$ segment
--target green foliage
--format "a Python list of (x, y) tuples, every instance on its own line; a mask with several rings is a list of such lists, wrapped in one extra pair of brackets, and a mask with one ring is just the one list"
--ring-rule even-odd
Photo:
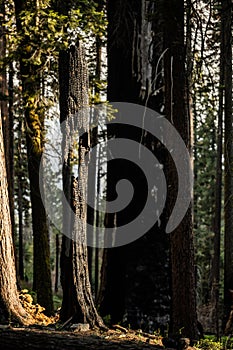
[(222, 350), (223, 348), (221, 343), (219, 342), (214, 341), (210, 339), (203, 339), (201, 340), (196, 344), (195, 349), (208, 350)]
[(24, 9), (20, 14), (20, 29), (15, 35), (15, 19), (14, 14), (10, 12), (4, 25), (9, 35), (8, 41), (9, 57), (16, 59), (23, 58), (24, 61), (39, 67), (43, 70), (47, 67), (51, 58), (57, 58), (60, 50), (67, 49), (70, 44), (77, 41), (77, 39), (84, 39), (91, 34), (92, 35), (102, 37), (106, 30), (106, 20), (104, 12), (97, 10), (97, 5), (92, 1), (87, 1), (77, 2), (75, 7), (70, 8), (68, 15), (61, 14), (52, 7), (50, 0), (40, 3), (39, 7), (35, 9), (35, 5), (31, 5), (29, 0), (25, 2)]
[[(194, 171), (195, 175), (194, 194), (194, 222), (195, 244), (196, 251), (198, 304), (205, 304), (209, 302), (210, 297), (211, 275), (213, 252), (213, 242), (214, 238), (213, 225), (214, 224), (216, 163), (217, 153), (216, 143), (217, 139), (218, 99), (219, 90), (215, 87), (219, 85), (219, 35), (218, 10), (211, 7), (211, 5), (198, 1), (195, 6), (196, 12), (194, 11), (192, 20), (193, 36), (193, 58), (192, 91), (194, 123), (194, 162), (195, 166)], [(202, 29), (198, 24), (200, 20), (202, 24)], [(198, 8), (202, 8), (201, 12)], [(209, 18), (208, 23), (206, 18)]]
[(233, 338), (229, 336), (223, 336), (221, 339), (222, 345), (223, 343), (223, 348), (226, 349), (233, 349)]
[[(105, 12), (99, 9), (98, 4), (93, 1), (71, 1), (67, 10), (67, 14), (60, 13), (54, 3), (50, 0), (39, 2), (39, 6), (35, 6), (35, 2), (28, 0), (23, 3), (23, 11), (15, 17), (11, 1), (7, 8), (7, 14), (4, 25), (7, 36), (7, 57), (0, 59), (0, 67), (8, 65), (10, 61), (20, 61), (24, 63), (25, 68), (21, 75), (27, 88), (27, 94), (24, 90), (24, 95), (25, 105), (34, 103), (39, 100), (40, 104), (39, 108), (47, 111), (51, 106), (53, 99), (50, 97), (41, 97), (40, 91), (36, 88), (38, 81), (42, 76), (46, 85), (58, 90), (58, 86), (54, 82), (58, 73), (58, 60), (59, 52), (66, 49), (80, 39), (88, 42), (97, 35), (100, 39), (105, 36), (107, 22)], [(35, 148), (40, 148), (39, 142), (37, 142), (41, 135), (37, 136), (37, 132), (31, 125), (31, 129), (35, 131)], [(98, 85), (101, 90), (106, 88), (105, 83), (98, 80), (94, 84)]]
[(107, 315), (103, 317), (104, 324), (109, 327), (111, 326), (111, 315)]
[(57, 310), (61, 307), (62, 303), (62, 297), (56, 294), (57, 295), (53, 295), (53, 299), (54, 309)]
[(25, 278), (26, 278), (30, 281), (34, 280), (33, 279), (33, 246), (32, 237), (30, 237), (30, 238), (25, 235), (27, 237), (24, 237), (25, 244), (24, 249), (25, 269)]

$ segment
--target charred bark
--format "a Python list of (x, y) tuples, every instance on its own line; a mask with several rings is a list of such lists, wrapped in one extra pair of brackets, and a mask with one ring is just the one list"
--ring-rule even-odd
[[(72, 316), (74, 320), (84, 323), (88, 323), (93, 327), (105, 328), (103, 323), (96, 310), (92, 296), (88, 268), (86, 233), (87, 205), (86, 206), (87, 192), (88, 166), (86, 156), (89, 150), (89, 139), (88, 135), (89, 125), (88, 105), (89, 107), (88, 88), (88, 75), (84, 50), (80, 42), (76, 46), (72, 46), (69, 51), (60, 53), (59, 66), (61, 122), (69, 124), (70, 119), (72, 117), (79, 133), (78, 156), (78, 178), (71, 177), (71, 167), (70, 163), (73, 144), (68, 146), (70, 139), (72, 130), (64, 128), (63, 139), (64, 164), (63, 167), (63, 188), (66, 196), (75, 214), (74, 222), (70, 222), (72, 233), (72, 239), (63, 236), (62, 250), (61, 255), (61, 280), (63, 291), (63, 300), (61, 312), (61, 318), (65, 320)], [(65, 217), (65, 222), (72, 219)]]
[[(192, 223), (192, 211), (191, 204), (185, 216), (179, 225), (170, 235), (171, 264), (172, 282), (172, 301), (171, 324), (171, 333), (178, 335), (179, 333), (193, 339), (197, 339), (198, 335), (197, 328), (196, 300), (195, 289), (195, 278), (194, 253)], [(180, 134), (188, 149), (190, 150), (190, 122), (187, 110), (187, 106), (185, 86), (185, 61), (184, 38), (184, 1), (168, 0), (164, 8), (164, 18), (166, 25), (164, 31), (164, 49), (168, 49), (166, 54), (164, 63), (165, 67), (165, 113), (167, 118), (174, 126)], [(178, 181), (174, 165), (169, 159), (167, 164), (168, 180), (168, 187), (174, 189), (169, 193), (167, 210), (170, 214), (175, 202), (176, 193), (178, 189)], [(190, 187), (186, 191), (193, 191)]]

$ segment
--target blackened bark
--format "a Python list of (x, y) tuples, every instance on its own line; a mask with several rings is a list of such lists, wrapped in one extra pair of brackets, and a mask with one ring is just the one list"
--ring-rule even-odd
[[(197, 330), (196, 300), (195, 289), (194, 247), (193, 246), (192, 214), (191, 204), (184, 218), (178, 227), (171, 233), (170, 238), (172, 278), (172, 300), (171, 333), (178, 335), (180, 332), (189, 338), (196, 339), (198, 335)], [(186, 106), (185, 75), (184, 27), (184, 1), (170, 0), (165, 2), (164, 11), (164, 19), (166, 24), (164, 32), (164, 49), (168, 49), (165, 58), (165, 113), (168, 119), (174, 126), (180, 134), (184, 141), (188, 149), (190, 149), (190, 123)], [(176, 192), (178, 187), (178, 182), (175, 168), (171, 161), (168, 161), (168, 187), (174, 190), (169, 193), (168, 202), (168, 211), (171, 211), (175, 201)], [(193, 189), (187, 188), (187, 192)]]
[[(137, 82), (137, 78), (133, 76), (133, 67), (132, 63), (133, 57), (133, 42), (136, 16), (140, 17), (140, 1), (130, 0), (125, 1), (121, 0), (114, 1), (108, 1), (107, 9), (109, 22), (108, 27), (108, 99), (111, 103), (116, 101), (137, 103), (139, 99), (140, 84)], [(101, 305), (101, 315), (111, 315), (111, 323), (117, 323), (122, 320), (125, 310), (126, 263), (125, 246), (111, 249), (105, 249), (101, 275), (101, 293), (100, 297)], [(107, 201), (112, 201), (114, 197), (116, 183), (121, 176), (119, 173), (119, 164), (107, 163)], [(106, 214), (106, 227), (114, 227), (116, 223), (116, 218), (115, 214)], [(119, 131), (116, 126), (112, 127), (108, 124), (108, 137), (119, 136)]]
[[(164, 223), (159, 229), (157, 224), (143, 237), (127, 246), (105, 250), (102, 271), (101, 295), (100, 293), (102, 315), (110, 315), (112, 324), (121, 321), (124, 315), (124, 322), (134, 328), (142, 328), (148, 330), (160, 328), (165, 330), (169, 319), (170, 298), (169, 275), (169, 246), (168, 237), (164, 231)], [(108, 45), (108, 101), (130, 102), (143, 104), (161, 113), (164, 102), (162, 65), (163, 61), (163, 22), (162, 11), (164, 2), (142, 1), (108, 1), (109, 30)], [(143, 175), (139, 173), (137, 169), (131, 167), (123, 162), (108, 162), (107, 193), (107, 201), (115, 200), (115, 191), (117, 182), (123, 178), (127, 178), (133, 185), (137, 194), (137, 200), (132, 202), (130, 207), (122, 213), (106, 214), (106, 227), (120, 226), (133, 219), (140, 211), (144, 202), (146, 192), (143, 181)], [(163, 154), (164, 150), (158, 146), (158, 141), (150, 135), (146, 135), (142, 130), (113, 125), (108, 127), (108, 138), (115, 137), (129, 138), (141, 143), (151, 151), (155, 153), (161, 162), (164, 158)]]
[[(69, 116), (73, 119), (78, 128), (80, 136), (79, 138), (78, 155), (78, 178), (71, 177), (71, 167), (69, 163), (71, 155), (70, 151), (67, 147), (71, 130), (64, 128), (63, 139), (64, 164), (63, 167), (63, 186), (65, 194), (69, 197), (69, 184), (71, 189), (70, 202), (71, 206), (75, 214), (75, 218), (72, 230), (72, 240), (66, 237), (63, 238), (61, 257), (61, 281), (63, 289), (63, 300), (61, 312), (61, 318), (65, 320), (70, 317), (82, 323), (88, 323), (93, 327), (105, 328), (104, 324), (97, 312), (93, 301), (89, 277), (86, 238), (87, 194), (88, 165), (85, 157), (89, 150), (89, 139), (88, 135), (89, 125), (89, 119), (88, 108), (89, 104), (88, 91), (88, 75), (84, 50), (80, 42), (76, 46), (72, 46), (69, 51), (60, 53), (59, 64), (60, 102), (61, 122), (65, 122), (69, 126)], [(71, 149), (75, 146), (70, 145)], [(65, 220), (67, 224), (67, 216)]]

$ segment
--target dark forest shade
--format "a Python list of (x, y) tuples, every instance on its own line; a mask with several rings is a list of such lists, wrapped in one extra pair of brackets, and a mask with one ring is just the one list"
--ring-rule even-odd
[[(126, 246), (105, 250), (102, 272), (101, 305), (101, 315), (111, 315), (111, 322), (115, 323), (124, 320), (125, 324), (135, 328), (142, 328), (146, 330), (160, 328), (165, 329), (169, 321), (170, 299), (169, 264), (169, 246), (168, 237), (165, 233), (163, 228), (159, 228), (156, 224), (145, 236)], [(141, 52), (135, 46), (137, 41), (136, 36), (145, 29), (141, 21), (142, 15), (141, 1), (128, 0), (124, 1), (108, 1), (108, 100), (112, 102), (117, 101), (144, 104), (147, 97), (142, 98), (142, 83), (136, 73), (141, 69), (145, 69), (137, 65), (144, 60), (137, 56), (141, 54), (148, 56), (148, 52)], [(118, 226), (123, 225), (131, 219), (135, 218), (142, 208), (145, 192), (143, 175), (133, 167), (119, 162), (108, 162), (107, 197), (109, 201), (114, 199), (116, 183), (122, 178), (127, 178), (133, 184), (137, 194), (137, 201), (121, 214), (106, 214), (106, 227), (114, 227), (114, 220)], [(108, 126), (108, 137), (116, 137), (131, 138), (137, 142), (141, 143), (142, 131), (135, 128), (120, 127)], [(152, 43), (155, 48), (153, 53), (154, 59), (154, 71), (163, 48), (162, 39), (158, 34), (161, 29), (161, 14), (156, 7), (157, 13), (153, 13), (152, 17), (154, 21), (152, 28), (158, 32)], [(159, 94), (155, 97), (149, 96), (147, 102), (150, 107), (160, 112), (163, 96)], [(157, 141), (148, 136), (143, 138), (143, 144), (152, 150), (152, 145), (156, 145)], [(154, 7), (151, 1), (145, 11), (152, 11)], [(149, 94), (149, 89), (146, 85), (144, 92)], [(161, 150), (159, 156), (163, 157)], [(161, 0), (157, 6), (161, 6)], [(149, 16), (145, 15), (145, 19)]]
[[(171, 323), (171, 332), (174, 334), (181, 334), (193, 339), (198, 339), (197, 328), (196, 299), (195, 284), (194, 249), (193, 240), (192, 217), (191, 205), (184, 218), (180, 224), (170, 235), (171, 264), (172, 282), (172, 300)], [(165, 114), (169, 121), (173, 123), (183, 139), (188, 149), (190, 149), (190, 122), (188, 112), (186, 106), (186, 98), (185, 59), (184, 36), (184, 1), (168, 0), (164, 9), (164, 17), (166, 25), (164, 31), (164, 48), (168, 50), (165, 56)], [(168, 160), (168, 187), (173, 189), (177, 188), (177, 178), (176, 171), (173, 165)], [(170, 191), (168, 199), (168, 212), (171, 211), (175, 201), (176, 191)], [(193, 189), (187, 188), (187, 192)]]

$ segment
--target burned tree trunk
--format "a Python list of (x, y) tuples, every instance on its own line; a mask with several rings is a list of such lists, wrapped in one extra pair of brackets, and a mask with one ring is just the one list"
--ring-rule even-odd
[[(180, 224), (170, 235), (171, 264), (172, 282), (172, 301), (171, 324), (171, 332), (177, 335), (182, 334), (193, 339), (197, 339), (197, 321), (196, 306), (195, 283), (194, 253), (192, 223), (192, 209), (190, 204), (188, 211)], [(165, 113), (167, 118), (174, 126), (180, 134), (188, 149), (190, 149), (190, 121), (186, 106), (187, 106), (185, 87), (185, 61), (184, 38), (184, 1), (170, 0), (166, 2), (164, 17), (166, 25), (164, 31), (164, 49), (168, 49), (165, 56), (164, 66), (165, 78)], [(167, 168), (168, 170), (168, 187), (173, 188), (168, 198), (168, 212), (170, 212), (175, 202), (176, 191), (178, 191), (178, 182), (176, 170), (173, 163), (168, 160)], [(188, 184), (185, 192), (193, 191)]]
[[(71, 317), (78, 322), (88, 323), (93, 327), (99, 327), (104, 328), (104, 324), (97, 312), (92, 298), (91, 287), (89, 279), (86, 236), (87, 194), (88, 165), (85, 157), (89, 149), (89, 139), (88, 135), (89, 123), (88, 104), (89, 106), (88, 89), (88, 75), (84, 50), (80, 42), (77, 46), (73, 46), (66, 52), (61, 52), (59, 63), (60, 95), (61, 122), (64, 122), (66, 126), (63, 135), (63, 150), (64, 154), (63, 175), (63, 186), (65, 194), (75, 214), (75, 218), (73, 223), (69, 222), (73, 226), (70, 238), (63, 236), (61, 258), (61, 280), (63, 291), (63, 300), (61, 312), (61, 316), (62, 320), (66, 320)], [(71, 177), (72, 169), (71, 165), (73, 144), (69, 144), (72, 130), (69, 127), (69, 121), (72, 117), (77, 128), (79, 133), (78, 150), (78, 178)], [(67, 217), (65, 217), (64, 226), (67, 222)]]

